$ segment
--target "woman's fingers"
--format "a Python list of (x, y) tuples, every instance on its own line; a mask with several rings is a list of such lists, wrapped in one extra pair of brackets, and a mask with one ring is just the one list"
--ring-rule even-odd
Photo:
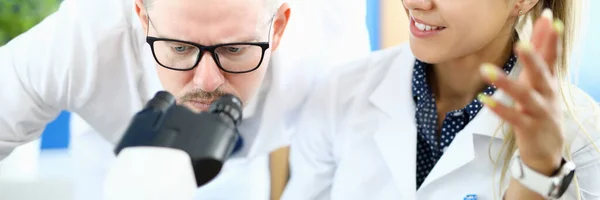
[(542, 98), (539, 93), (529, 86), (522, 83), (516, 80), (510, 79), (504, 74), (500, 71), (498, 67), (491, 64), (484, 64), (481, 68), (482, 74), (487, 81), (495, 85), (496, 87), (512, 97), (512, 98), (517, 104), (521, 106), (522, 110), (525, 114), (535, 118), (542, 117), (546, 117), (548, 114), (543, 103)]
[(556, 75), (557, 68), (556, 64), (559, 56), (563, 51), (562, 44), (562, 35), (564, 31), (564, 24), (559, 20), (555, 20), (552, 25), (552, 29), (547, 31), (547, 40), (544, 47), (540, 51), (540, 53), (546, 62), (548, 67), (549, 67), (549, 71), (552, 76)]
[(544, 59), (537, 53), (533, 49), (530, 43), (525, 41), (521, 41), (517, 44), (516, 53), (522, 66), (524, 71), (522, 75), (527, 77), (520, 77), (527, 79), (529, 84), (542, 95), (550, 94), (553, 90), (550, 84), (551, 76), (550, 70)]
[(534, 27), (531, 43), (534, 51), (539, 53), (543, 58), (550, 73), (552, 75), (556, 74), (556, 63), (560, 54), (562, 53), (562, 44), (561, 40), (564, 29), (564, 24), (559, 20), (554, 20), (552, 12), (550, 9), (545, 9), (542, 14), (542, 16), (534, 23)]
[(518, 128), (522, 128), (530, 124), (532, 117), (528, 116), (529, 115), (524, 115), (515, 108), (509, 107), (497, 101), (491, 97), (484, 94), (480, 94), (477, 99), (489, 108), (501, 118), (508, 123), (513, 126)]
[(552, 23), (553, 15), (551, 10), (550, 9), (546, 9), (542, 12), (542, 16), (539, 19), (534, 22), (533, 26), (533, 30), (531, 42), (532, 42), (534, 49), (538, 50), (543, 48), (547, 39), (547, 30), (552, 27), (549, 25)]

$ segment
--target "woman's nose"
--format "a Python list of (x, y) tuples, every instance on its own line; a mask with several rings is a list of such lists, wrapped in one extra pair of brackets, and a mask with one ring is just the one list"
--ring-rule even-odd
[(409, 10), (429, 10), (433, 8), (433, 0), (403, 0), (403, 4), (406, 9)]

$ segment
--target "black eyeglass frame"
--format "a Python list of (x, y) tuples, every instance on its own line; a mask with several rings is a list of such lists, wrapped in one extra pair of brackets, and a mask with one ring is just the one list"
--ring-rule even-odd
[[(173, 39), (152, 37), (153, 36), (146, 36), (146, 41), (150, 46), (154, 57), (157, 63), (163, 67), (171, 70), (180, 71), (189, 71), (194, 69), (198, 64), (204, 55), (206, 51), (210, 52), (215, 62), (220, 69), (225, 72), (230, 73), (238, 74), (247, 73), (254, 71), (260, 67), (263, 61), (265, 56), (266, 50), (270, 48), (270, 42), (249, 42), (227, 43), (219, 44), (210, 46), (206, 46), (191, 42)], [(217, 48), (225, 46), (231, 46), (233, 45), (250, 45), (257, 46), (261, 47), (262, 51), (260, 60), (257, 65), (253, 68), (248, 70), (242, 71), (233, 71), (225, 69), (220, 63), (218, 55), (215, 51)], [(155, 52), (154, 47), (154, 43), (158, 41), (175, 42), (190, 45), (195, 47), (199, 49), (199, 52), (194, 63), (190, 68), (178, 69), (180, 68), (173, 68), (165, 65), (160, 62)]]
[[(180, 71), (189, 71), (194, 69), (199, 63), (203, 56), (204, 52), (209, 51), (213, 58), (219, 69), (225, 72), (235, 74), (239, 74), (248, 73), (256, 70), (260, 67), (263, 62), (265, 56), (266, 50), (270, 48), (270, 42), (271, 38), (270, 36), (272, 27), (272, 23), (276, 15), (274, 14), (269, 21), (270, 24), (269, 29), (269, 36), (267, 42), (246, 42), (226, 43), (208, 46), (201, 45), (196, 43), (181, 40), (166, 38), (160, 38), (149, 36), (149, 27), (147, 30), (146, 37), (146, 41), (150, 46), (153, 56), (157, 63), (163, 67), (171, 70)], [(221, 64), (219, 60), (218, 55), (215, 51), (217, 48), (225, 46), (230, 46), (232, 45), (250, 45), (257, 46), (261, 47), (262, 51), (261, 57), (256, 67), (248, 70), (242, 71), (234, 71), (226, 70)], [(158, 41), (177, 42), (193, 46), (198, 48), (199, 52), (196, 58), (194, 65), (189, 68), (181, 69), (169, 67), (161, 63), (156, 55), (154, 48), (154, 43)], [(149, 15), (147, 15), (148, 22), (154, 27)]]

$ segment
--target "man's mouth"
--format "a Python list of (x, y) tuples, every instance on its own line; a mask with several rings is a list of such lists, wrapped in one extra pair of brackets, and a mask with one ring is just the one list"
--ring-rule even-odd
[(200, 111), (204, 112), (209, 110), (210, 106), (213, 101), (205, 100), (190, 100), (183, 103), (189, 108), (195, 111)]
[(199, 112), (208, 111), (212, 103), (216, 101), (221, 97), (226, 94), (226, 93), (219, 89), (212, 92), (207, 92), (197, 89), (199, 90), (194, 90), (186, 93), (179, 97), (179, 101), (181, 105), (184, 105), (190, 109), (194, 111)]

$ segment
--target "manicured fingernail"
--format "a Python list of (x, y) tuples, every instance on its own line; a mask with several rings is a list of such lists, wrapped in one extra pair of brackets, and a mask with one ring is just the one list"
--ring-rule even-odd
[(560, 35), (562, 35), (564, 31), (564, 24), (561, 20), (557, 19), (555, 21), (554, 19), (553, 26), (554, 30)]
[(482, 102), (484, 104), (488, 106), (493, 108), (494, 107), (498, 104), (497, 103), (494, 99), (487, 95), (483, 94), (479, 94), (478, 96), (478, 100)]
[(553, 14), (551, 9), (547, 8), (545, 8), (542, 13), (542, 17), (543, 17), (551, 21), (553, 20)]
[(480, 70), (483, 76), (484, 76), (491, 81), (494, 82), (498, 79), (498, 71), (496, 66), (492, 64), (486, 63), (485, 63), (481, 66)]
[(527, 53), (531, 52), (533, 48), (530, 42), (526, 41), (519, 41), (517, 45), (517, 48), (521, 51)]

